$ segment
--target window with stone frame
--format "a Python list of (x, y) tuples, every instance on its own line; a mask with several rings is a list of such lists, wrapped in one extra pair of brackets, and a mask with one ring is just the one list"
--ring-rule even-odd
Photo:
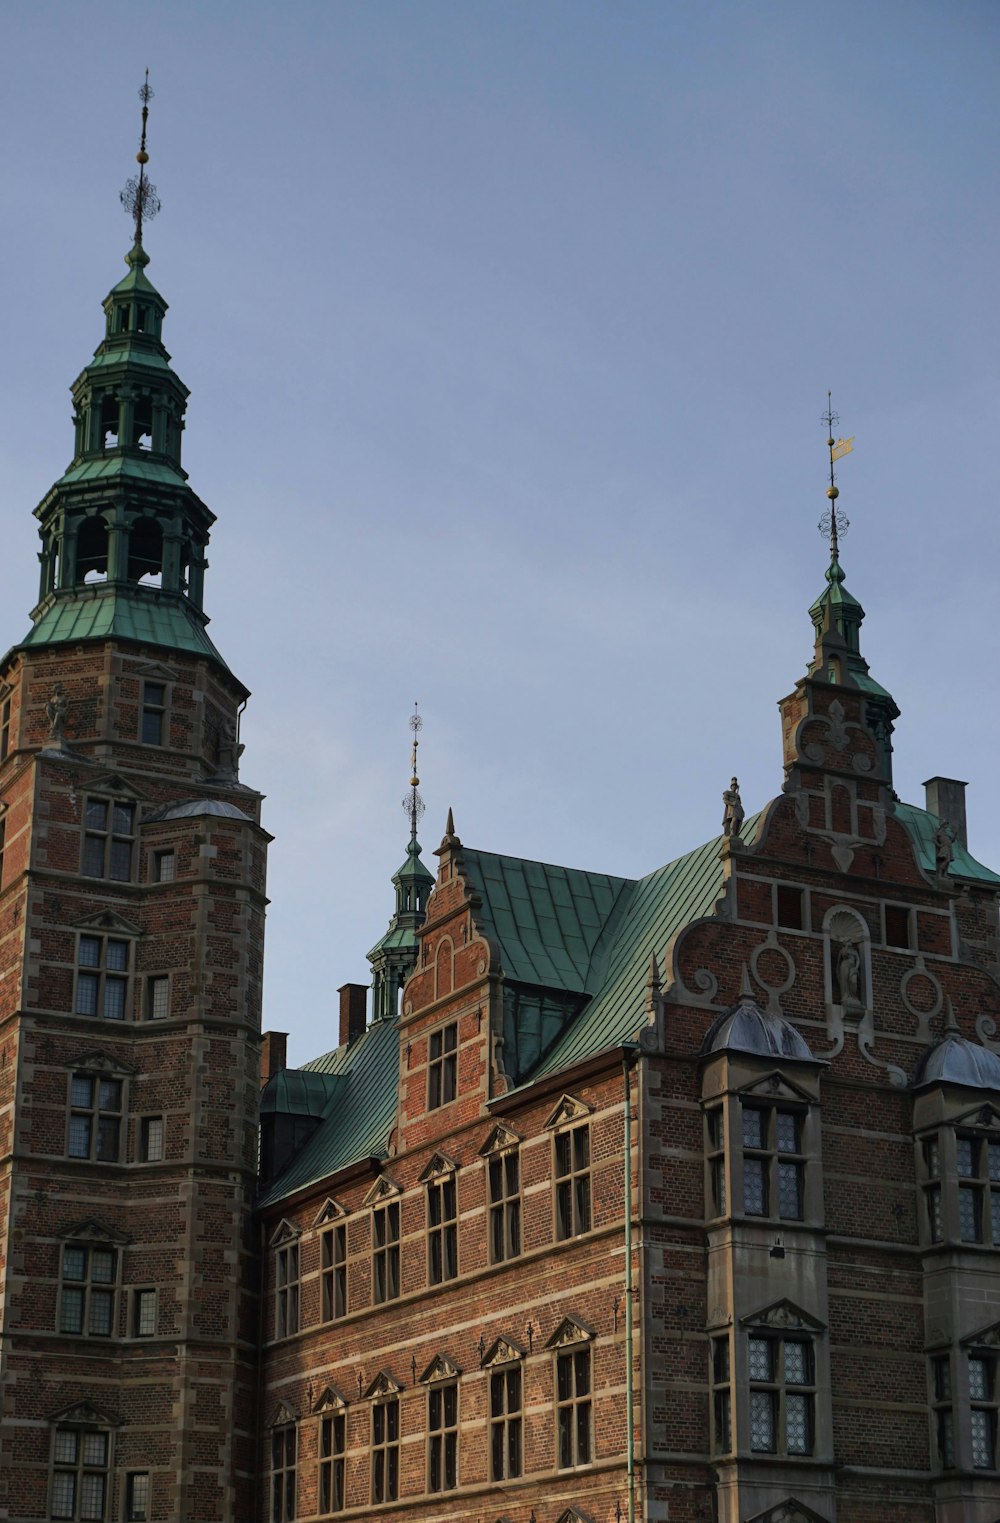
[(942, 1187), (942, 1163), (941, 1142), (940, 1135), (936, 1132), (921, 1139), (920, 1144), (920, 1156), (922, 1179), (922, 1193), (926, 1231), (930, 1242), (943, 1241), (944, 1229)]
[(517, 1478), (522, 1474), (523, 1460), (523, 1368), (521, 1361), (494, 1365), (489, 1372), (489, 1424), (491, 1480), (495, 1482)]
[(164, 1118), (160, 1116), (141, 1117), (139, 1157), (139, 1162), (159, 1162), (165, 1158), (165, 1139)]
[(154, 882), (163, 883), (175, 881), (176, 875), (176, 851), (172, 848), (157, 850), (153, 855), (152, 862), (152, 876)]
[(430, 1034), (428, 1049), (428, 1110), (439, 1108), (454, 1101), (457, 1093), (457, 1061), (458, 1027), (455, 1021)]
[(428, 1450), (427, 1455), (427, 1488), (431, 1493), (452, 1490), (458, 1486), (458, 1445), (459, 1399), (457, 1378), (445, 1381), (437, 1381), (429, 1386), (427, 1397)]
[(711, 1445), (713, 1454), (722, 1455), (732, 1452), (732, 1411), (730, 1337), (728, 1333), (712, 1337), (710, 1343), (710, 1372), (712, 1392), (712, 1436)]
[(520, 1151), (516, 1144), (490, 1154), (487, 1161), (489, 1204), (489, 1246), (491, 1263), (500, 1263), (519, 1256), (521, 1252), (521, 1192)]
[(815, 1429), (815, 1366), (813, 1340), (804, 1336), (768, 1332), (754, 1328), (747, 1335), (747, 1354), (750, 1449), (757, 1453), (770, 1453), (788, 1457), (803, 1457), (813, 1454)]
[(555, 1360), (557, 1468), (564, 1469), (590, 1464), (593, 1456), (592, 1365), (592, 1351), (589, 1343), (582, 1343), (558, 1350)]
[(299, 1332), (299, 1242), (295, 1239), (282, 1241), (274, 1249), (275, 1295), (275, 1339), (281, 1339)]
[(117, 1332), (117, 1301), (120, 1267), (120, 1252), (114, 1243), (89, 1241), (69, 1241), (62, 1245), (58, 1329), (59, 1333), (70, 1336), (109, 1338)]
[(589, 1231), (592, 1223), (591, 1206), (591, 1170), (590, 1125), (588, 1120), (556, 1132), (554, 1137), (555, 1223), (557, 1240), (566, 1240)]
[(166, 974), (153, 974), (146, 977), (145, 985), (144, 1016), (146, 1020), (156, 1021), (168, 1019), (170, 1014), (170, 977)]
[(952, 1469), (955, 1465), (955, 1444), (953, 1391), (950, 1354), (945, 1353), (931, 1357), (930, 1363), (930, 1375), (932, 1407), (937, 1463), (941, 1469)]
[(143, 685), (140, 730), (140, 740), (142, 744), (158, 747), (164, 745), (166, 714), (166, 685), (161, 682), (144, 681)]
[(755, 1099), (741, 1101), (743, 1184), (743, 1210), (746, 1215), (793, 1220), (803, 1219), (806, 1158), (803, 1146), (805, 1108), (781, 1104), (767, 1105)]
[(136, 820), (136, 805), (130, 801), (96, 797), (88, 797), (85, 804), (82, 873), (86, 876), (126, 882), (131, 880)]
[(6, 759), (10, 748), (11, 698), (5, 697), (0, 705), (0, 761)]
[(976, 1130), (971, 1127), (941, 1127), (918, 1137), (918, 1171), (923, 1203), (923, 1230), (929, 1242), (956, 1241), (971, 1245), (1000, 1246), (1000, 1138), (995, 1130), (985, 1130), (994, 1122), (993, 1112), (987, 1107), (983, 1110), (984, 1130)]
[(324, 1516), (343, 1511), (346, 1505), (346, 1412), (341, 1408), (322, 1412), (320, 1417), (318, 1439), (318, 1512)]
[(970, 1408), (971, 1463), (975, 1469), (993, 1471), (997, 1469), (997, 1435), (998, 1425), (997, 1356), (994, 1350), (976, 1347), (968, 1350), (968, 1377)]
[(390, 1200), (374, 1207), (372, 1217), (372, 1294), (374, 1304), (380, 1304), (399, 1297), (401, 1288), (400, 1275), (400, 1204), (398, 1200)]
[(92, 1427), (59, 1424), (53, 1429), (49, 1513), (51, 1520), (70, 1520), (74, 1523), (102, 1523), (109, 1515), (109, 1483), (111, 1463), (111, 1432)]
[(399, 1491), (400, 1433), (400, 1405), (397, 1393), (388, 1393), (373, 1401), (371, 1418), (371, 1499), (373, 1504), (396, 1501)]
[(75, 1014), (124, 1022), (128, 1011), (128, 999), (132, 944), (130, 940), (117, 936), (82, 934), (78, 936), (76, 982), (74, 1008)]
[(725, 1125), (724, 1106), (719, 1104), (708, 1107), (705, 1111), (705, 1132), (706, 1160), (708, 1172), (708, 1217), (726, 1216), (728, 1199), (725, 1145)]
[(130, 1332), (132, 1337), (137, 1338), (155, 1337), (158, 1329), (158, 1297), (156, 1288), (133, 1288), (131, 1292), (131, 1321)]
[(428, 1279), (430, 1284), (440, 1284), (458, 1275), (457, 1229), (457, 1181), (455, 1171), (451, 1170), (426, 1182), (427, 1200)]
[(124, 1101), (124, 1080), (99, 1073), (78, 1072), (71, 1075), (69, 1083), (69, 1106), (67, 1140), (67, 1156), (75, 1159), (115, 1163), (119, 1161), (120, 1155)]
[(146, 1523), (151, 1515), (151, 1477), (148, 1471), (134, 1471), (128, 1473), (126, 1477), (125, 1504), (125, 1523)]
[(292, 1523), (296, 1516), (297, 1488), (297, 1429), (294, 1422), (284, 1422), (272, 1428), (271, 1437), (271, 1523)]
[(346, 1316), (348, 1301), (347, 1225), (345, 1221), (339, 1221), (323, 1229), (320, 1235), (321, 1282), (321, 1318), (325, 1323)]

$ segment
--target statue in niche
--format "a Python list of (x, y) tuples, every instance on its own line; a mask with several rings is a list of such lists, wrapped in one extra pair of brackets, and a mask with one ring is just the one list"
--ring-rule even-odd
[(61, 682), (56, 682), (46, 705), (46, 715), (49, 726), (48, 742), (54, 746), (61, 748), (65, 746), (65, 728), (68, 709), (68, 700)]
[(238, 740), (236, 726), (231, 720), (225, 719), (220, 727), (218, 742), (218, 773), (228, 777), (238, 778), (239, 760), (245, 748)]
[(722, 827), (724, 837), (732, 839), (739, 839), (745, 816), (745, 812), (741, 799), (737, 777), (732, 777), (730, 787), (723, 790), (724, 812)]
[(939, 876), (944, 877), (949, 873), (954, 855), (954, 833), (947, 821), (941, 820), (935, 832), (934, 841), (936, 872)]
[(863, 1008), (861, 997), (861, 957), (857, 946), (852, 942), (842, 942), (837, 949), (835, 965), (836, 987), (839, 1002), (843, 1008), (859, 1009)]

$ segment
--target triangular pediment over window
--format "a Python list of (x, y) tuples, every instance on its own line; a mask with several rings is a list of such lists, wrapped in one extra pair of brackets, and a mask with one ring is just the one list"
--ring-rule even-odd
[(502, 1124), (498, 1124), (491, 1129), (479, 1152), (480, 1156), (488, 1156), (509, 1151), (519, 1146), (522, 1140), (521, 1136), (510, 1128)]
[(593, 1331), (581, 1323), (571, 1318), (566, 1318), (558, 1326), (547, 1342), (546, 1347), (555, 1348), (591, 1340), (595, 1337)]
[(785, 1331), (824, 1332), (826, 1325), (787, 1299), (782, 1299), (741, 1319), (743, 1326)]
[(587, 1119), (592, 1112), (592, 1108), (579, 1098), (569, 1094), (564, 1094), (544, 1124), (546, 1129), (553, 1129), (573, 1122)]
[(127, 1244), (132, 1240), (129, 1236), (108, 1226), (98, 1218), (91, 1217), (60, 1227), (59, 1236), (63, 1240), (77, 1242)]
[(796, 1103), (808, 1103), (811, 1098), (807, 1091), (799, 1087), (782, 1074), (775, 1071), (740, 1088), (739, 1094), (744, 1097), (749, 1096), (771, 1103), (785, 1101)]
[(156, 678), (169, 682), (177, 681), (177, 671), (159, 662), (146, 662), (134, 668), (134, 674), (145, 679)]
[(420, 1383), (425, 1384), (446, 1380), (456, 1379), (462, 1373), (450, 1358), (440, 1353), (435, 1356), (419, 1378)]
[(791, 1497), (782, 1502), (753, 1516), (747, 1523), (829, 1523), (829, 1519)]
[(981, 1347), (995, 1349), (1000, 1348), (1000, 1323), (995, 1323), (962, 1338), (960, 1342), (962, 1347)]
[(379, 1371), (365, 1392), (365, 1397), (369, 1399), (375, 1399), (399, 1394), (402, 1388), (386, 1371)]
[(102, 932), (117, 932), (121, 934), (134, 937), (142, 934), (141, 927), (115, 912), (107, 909), (75, 920), (71, 924), (74, 929), (91, 930)]
[(125, 1065), (117, 1058), (110, 1055), (99, 1049), (92, 1049), (73, 1059), (70, 1065), (76, 1070), (130, 1077), (136, 1073), (136, 1069)]
[(71, 1424), (77, 1426), (90, 1426), (99, 1428), (118, 1427), (122, 1425), (123, 1419), (86, 1401), (82, 1401), (50, 1414), (48, 1418), (49, 1423)]
[(398, 1197), (401, 1193), (401, 1188), (398, 1183), (385, 1174), (380, 1174), (362, 1202), (366, 1206), (374, 1206), (387, 1199)]
[(567, 1507), (559, 1516), (555, 1523), (591, 1523), (590, 1516), (574, 1507)]
[(268, 1427), (273, 1428), (295, 1424), (298, 1420), (298, 1415), (286, 1402), (280, 1401), (274, 1410)]
[(313, 1222), (313, 1227), (318, 1228), (336, 1221), (341, 1220), (348, 1214), (345, 1208), (339, 1202), (332, 1198), (328, 1198), (324, 1203)]
[(455, 1160), (440, 1152), (435, 1152), (424, 1169), (418, 1177), (420, 1183), (425, 1183), (434, 1179), (454, 1175), (459, 1167)]
[(269, 1241), (269, 1247), (277, 1247), (297, 1239), (301, 1236), (300, 1230), (286, 1219), (282, 1219), (278, 1224)]
[(525, 1349), (510, 1339), (499, 1337), (490, 1347), (484, 1356), (482, 1363), (483, 1368), (517, 1362), (525, 1358)]
[(1000, 1111), (990, 1104), (980, 1104), (966, 1112), (949, 1118), (951, 1124), (982, 1128), (995, 1129), (1000, 1127)]
[(320, 1414), (333, 1411), (342, 1411), (346, 1409), (348, 1403), (341, 1393), (333, 1386), (326, 1386), (312, 1408), (314, 1414)]
[(150, 800), (150, 795), (116, 773), (111, 772), (87, 781), (86, 790), (88, 794), (107, 794), (144, 802)]

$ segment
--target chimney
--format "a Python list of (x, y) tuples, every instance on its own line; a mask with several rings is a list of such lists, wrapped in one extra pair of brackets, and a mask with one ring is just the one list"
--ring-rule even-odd
[(262, 1088), (277, 1073), (286, 1067), (287, 1033), (276, 1031), (263, 1032), (260, 1040), (261, 1060), (260, 1084)]
[(958, 843), (964, 848), (968, 847), (965, 790), (967, 786), (965, 782), (938, 776), (924, 782), (927, 810), (949, 824)]
[(366, 1031), (367, 998), (368, 986), (348, 983), (339, 989), (340, 1003), (339, 1046), (352, 1044)]

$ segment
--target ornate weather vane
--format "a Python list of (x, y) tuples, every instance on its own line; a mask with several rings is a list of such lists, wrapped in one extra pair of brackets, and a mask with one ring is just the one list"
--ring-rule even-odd
[(135, 225), (135, 243), (141, 245), (143, 219), (152, 220), (162, 207), (154, 185), (146, 178), (145, 169), (149, 157), (146, 148), (146, 139), (149, 101), (153, 98), (153, 92), (149, 84), (149, 72), (147, 67), (144, 84), (138, 92), (142, 105), (140, 149), (136, 156), (139, 166), (139, 175), (129, 178), (120, 194), (120, 200), (125, 211), (133, 218)]
[(409, 720), (409, 725), (413, 735), (411, 750), (411, 766), (410, 789), (402, 802), (403, 809), (410, 819), (411, 843), (416, 844), (418, 823), (425, 810), (425, 804), (418, 790), (420, 781), (417, 771), (417, 755), (419, 743), (418, 735), (422, 727), (422, 719), (418, 711), (418, 704), (415, 700), (414, 711)]
[(854, 437), (834, 439), (834, 425), (840, 422), (839, 415), (832, 410), (832, 393), (828, 392), (828, 407), (821, 420), (827, 425), (829, 456), (829, 476), (830, 484), (826, 492), (830, 505), (819, 521), (818, 527), (823, 536), (829, 536), (831, 562), (839, 560), (839, 539), (846, 536), (851, 523), (843, 510), (836, 505), (840, 490), (836, 486), (834, 466), (836, 461), (852, 451)]

